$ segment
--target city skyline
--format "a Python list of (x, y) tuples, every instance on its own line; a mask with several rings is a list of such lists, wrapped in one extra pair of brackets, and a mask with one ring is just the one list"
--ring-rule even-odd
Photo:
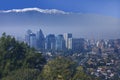
[[(30, 29), (26, 31), (25, 38), (22, 42), (26, 43), (28, 45), (32, 48), (34, 48), (39, 51), (46, 51), (44, 52), (49, 51), (64, 51), (69, 50), (67, 51), (71, 50), (76, 52), (83, 51), (84, 46), (89, 46), (91, 44), (91, 40), (89, 41), (90, 40), (86, 40), (83, 38), (74, 38), (72, 35), (72, 33), (66, 33), (57, 35), (53, 34), (49, 34), (45, 36), (44, 35), (43, 31), (40, 29), (38, 29), (40, 30), (36, 32), (38, 33), (35, 33), (31, 30)], [(93, 43), (96, 44), (95, 40)]]
[[(101, 49), (106, 48), (110, 48), (115, 47), (115, 45), (119, 44), (120, 40), (120, 39), (110, 39), (106, 40), (102, 39), (98, 40), (92, 39), (78, 38), (74, 38), (72, 34), (73, 33), (66, 33), (57, 35), (55, 34), (47, 34), (45, 37), (43, 32), (40, 28), (38, 32), (37, 30), (37, 33), (36, 33), (31, 30), (27, 30), (25, 35), (25, 39), (21, 42), (23, 42), (27, 44), (32, 48), (34, 48), (39, 51), (46, 51), (44, 52), (48, 51), (52, 52), (53, 51), (70, 51), (79, 52), (83, 51), (81, 52), (87, 51), (91, 48), (92, 48), (96, 47)], [(118, 45), (117, 47), (119, 47)], [(99, 49), (98, 50), (99, 52)], [(100, 52), (101, 54), (101, 51)]]
[(97, 80), (120, 80), (120, 0), (0, 0), (0, 80), (40, 80)]

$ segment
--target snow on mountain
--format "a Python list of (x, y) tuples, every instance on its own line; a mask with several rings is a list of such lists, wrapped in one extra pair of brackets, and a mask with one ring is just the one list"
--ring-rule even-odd
[(35, 11), (42, 13), (51, 14), (70, 14), (67, 12), (65, 12), (61, 10), (53, 9), (47, 9), (33, 8), (24, 8), (22, 9), (18, 9), (4, 10), (0, 10), (0, 13), (7, 13), (14, 12), (18, 13), (22, 12)]

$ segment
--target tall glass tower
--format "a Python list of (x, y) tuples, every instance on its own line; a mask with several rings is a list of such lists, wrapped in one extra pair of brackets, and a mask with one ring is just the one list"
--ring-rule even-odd
[(72, 34), (70, 33), (65, 33), (64, 36), (65, 43), (66, 49), (71, 49), (72, 47), (72, 40), (71, 42), (72, 38)]
[(36, 34), (32, 33), (30, 35), (30, 47), (37, 49), (36, 48)]
[(63, 35), (58, 35), (56, 38), (56, 50), (64, 50), (65, 48), (65, 41)]
[(45, 49), (48, 50), (55, 50), (55, 43), (56, 39), (55, 41), (55, 35), (54, 34), (50, 34), (46, 37), (45, 44)]
[(41, 29), (37, 32), (36, 36), (37, 42), (37, 49), (40, 50), (44, 50), (45, 48), (45, 40), (44, 35)]
[(29, 46), (30, 44), (30, 35), (32, 32), (30, 29), (26, 31), (25, 40), (25, 44), (26, 42)]

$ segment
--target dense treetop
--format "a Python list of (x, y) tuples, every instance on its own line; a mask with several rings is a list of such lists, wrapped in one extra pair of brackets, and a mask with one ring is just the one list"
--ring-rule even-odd
[(5, 34), (5, 32), (0, 39), (0, 80), (89, 80), (97, 80), (86, 74), (85, 73), (82, 66), (77, 66), (77, 64), (70, 59), (68, 58), (62, 57), (58, 57), (54, 59), (49, 61), (46, 64), (46, 60), (42, 55), (42, 54), (37, 52), (36, 50), (31, 48), (26, 44), (23, 42), (19, 42), (15, 40), (15, 38)]

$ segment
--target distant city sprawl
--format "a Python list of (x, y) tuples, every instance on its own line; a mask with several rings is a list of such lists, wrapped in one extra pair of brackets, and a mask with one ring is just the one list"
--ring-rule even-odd
[(72, 33), (66, 33), (57, 35), (53, 34), (49, 34), (45, 36), (44, 35), (41, 29), (40, 30), (35, 33), (34, 33), (30, 30), (29, 30), (26, 32), (24, 42), (28, 44), (31, 48), (35, 48), (36, 50), (43, 51), (51, 51), (49, 50), (56, 51), (63, 51), (70, 50), (76, 52), (96, 52), (101, 53), (103, 51), (112, 50), (118, 52), (119, 52), (120, 44), (120, 39), (102, 39), (98, 40), (92, 39), (78, 38), (74, 38), (72, 35)]
[(120, 77), (119, 75), (120, 57), (120, 39), (110, 39), (106, 40), (102, 39), (98, 40), (93, 39), (75, 38), (72, 35), (72, 33), (68, 33), (60, 34), (56, 36), (55, 34), (49, 34), (46, 36), (45, 37), (41, 29), (35, 34), (30, 30), (28, 30), (25, 36), (25, 43), (27, 43), (31, 48), (35, 48), (38, 51), (42, 52), (44, 56), (45, 56), (47, 61), (49, 61), (58, 56), (62, 56), (71, 58), (73, 61), (78, 63), (78, 65), (83, 67), (85, 72), (90, 75), (92, 75), (101, 80), (105, 80), (103, 79), (110, 80), (117, 80), (119, 79), (116, 79)]

